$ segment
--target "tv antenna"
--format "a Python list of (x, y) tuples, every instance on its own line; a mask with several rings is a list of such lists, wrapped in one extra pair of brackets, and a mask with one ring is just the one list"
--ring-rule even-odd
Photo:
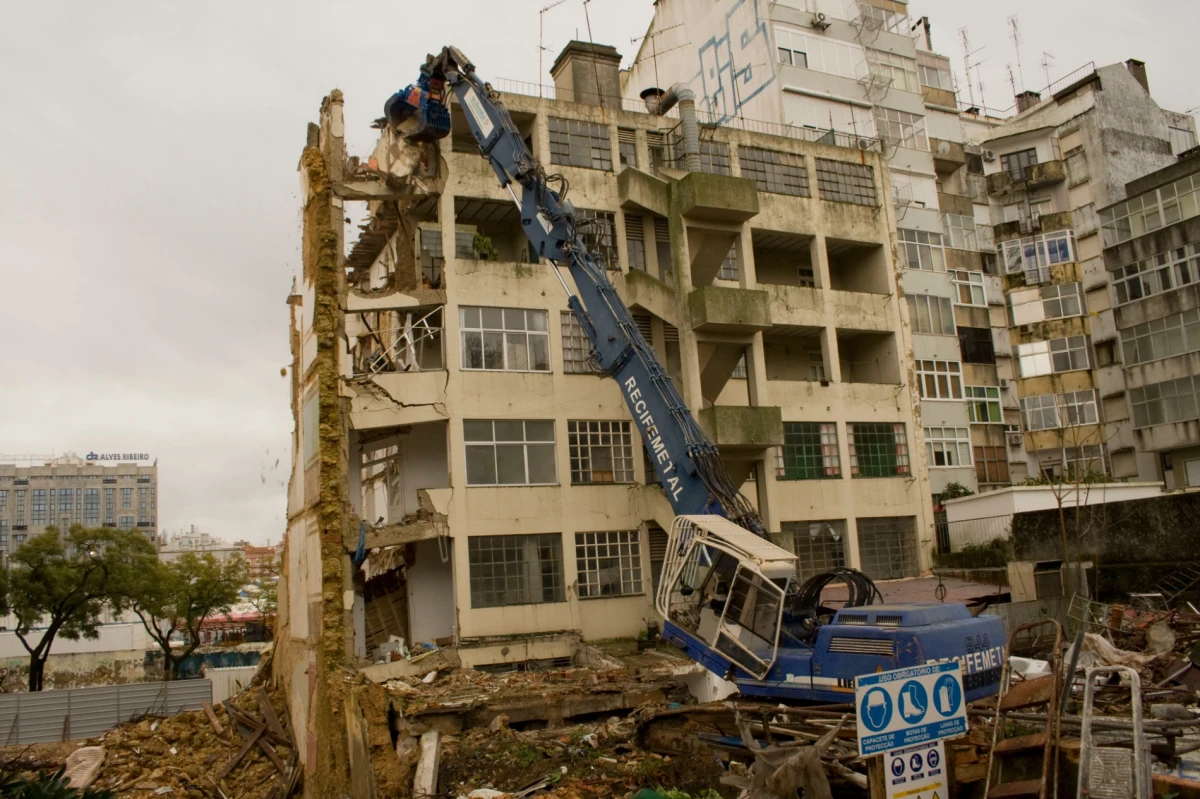
[(1011, 37), (1013, 42), (1016, 55), (1016, 61), (1022, 90), (1024, 90), (1024, 85), (1023, 70), (1020, 57), (1020, 38), (1018, 26), (1018, 18), (1015, 14), (1008, 17), (1008, 22), (1011, 28)]
[[(964, 26), (959, 31), (964, 53), (963, 60), (967, 86), (971, 105), (975, 106), (974, 95), (974, 91), (971, 79), (971, 70), (983, 63), (982, 60), (973, 63), (969, 60), (972, 56), (986, 48), (986, 45), (973, 51), (970, 48), (967, 30)], [(980, 85), (981, 101), (982, 104), (982, 82)]]
[(1046, 81), (1045, 86), (1050, 87), (1049, 69), (1053, 64), (1054, 55), (1043, 51), (1042, 56), (1041, 64), (1043, 68)]
[(543, 63), (543, 59), (544, 53), (548, 51), (544, 46), (544, 16), (546, 12), (566, 2), (566, 0), (557, 0), (539, 10), (539, 43), (538, 96), (542, 98), (542, 80), (544, 80)]

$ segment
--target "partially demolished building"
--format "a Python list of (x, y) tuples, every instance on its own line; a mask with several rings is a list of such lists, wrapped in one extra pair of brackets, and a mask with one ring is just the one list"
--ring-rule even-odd
[[(512, 201), (480, 154), (459, 114), (452, 135), (419, 157), (386, 126), (370, 159), (349, 158), (345, 150), (341, 92), (326, 97), (301, 159), (304, 212), (303, 274), (290, 297), (294, 451), (276, 656), (296, 728), (310, 734), (301, 754), (309, 769), (345, 750), (315, 743), (354, 728), (337, 691), (342, 666), (366, 665), (392, 640), (454, 648), (463, 665), (494, 668), (568, 660), (585, 640), (636, 636), (657, 621), (652, 598), (673, 513), (616, 384), (593, 369), (587, 339), (571, 315), (556, 267), (531, 255)], [(657, 117), (620, 99), (616, 50), (573, 41), (555, 62), (556, 100), (506, 91), (502, 99), (539, 161), (568, 180), (571, 199), (622, 298), (777, 541), (800, 554), (805, 575), (849, 564), (880, 578), (914, 576), (930, 565), (932, 515), (906, 308), (897, 284), (895, 220), (886, 164), (874, 139), (766, 124), (700, 127), (700, 170), (685, 168), (679, 110)], [(347, 243), (346, 221), (355, 202), (370, 208), (357, 239)]]

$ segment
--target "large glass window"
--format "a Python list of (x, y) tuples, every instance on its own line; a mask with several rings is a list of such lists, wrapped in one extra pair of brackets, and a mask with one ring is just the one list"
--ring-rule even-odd
[(1110, 275), (1117, 304), (1124, 304), (1200, 281), (1200, 244), (1189, 245), (1158, 254), (1114, 270)]
[(465, 420), (464, 425), (464, 437), (466, 446), (467, 485), (472, 486), (499, 485), (540, 485), (556, 483), (553, 421), (547, 420)]
[(776, 475), (779, 480), (796, 480), (837, 478), (841, 476), (836, 423), (816, 423), (784, 422), (784, 445), (778, 449), (776, 464)]
[(952, 274), (957, 293), (957, 304), (967, 306), (986, 307), (987, 303), (983, 273), (971, 271), (954, 271)]
[(1133, 365), (1200, 350), (1200, 309), (1192, 309), (1121, 330), (1121, 336), (1125, 365)]
[(819, 194), (822, 199), (874, 207), (878, 204), (872, 166), (819, 158), (815, 158)]
[(46, 523), (47, 495), (47, 489), (32, 489), (31, 494), (31, 524), (36, 525), (43, 525)]
[(963, 362), (979, 364), (996, 364), (994, 345), (991, 328), (958, 327), (958, 335)]
[(806, 167), (802, 156), (740, 145), (738, 152), (742, 177), (754, 180), (759, 191), (806, 197), (811, 196)]
[(570, 373), (595, 374), (598, 370), (590, 356), (591, 344), (578, 320), (572, 311), (561, 311), (561, 329), (563, 353), (563, 372)]
[(866, 74), (862, 47), (827, 37), (812, 35), (799, 30), (777, 26), (774, 28), (777, 50), (777, 59), (782, 63), (845, 77), (856, 79)]
[(1002, 423), (1003, 419), (1000, 398), (1000, 388), (993, 386), (965, 386), (965, 395), (968, 401), (969, 421), (976, 424), (989, 423)]
[(941, 335), (955, 335), (956, 331), (955, 327), (952, 302), (950, 298), (926, 295), (922, 294), (918, 295), (909, 294), (905, 297), (909, 307), (910, 322), (914, 333)]
[(946, 245), (952, 248), (977, 251), (979, 247), (975, 221), (973, 216), (949, 214), (943, 214), (943, 227)]
[(630, 483), (634, 481), (631, 423), (627, 421), (568, 421), (568, 441), (572, 484), (621, 483)]
[(1006, 448), (998, 446), (977, 446), (973, 448), (978, 483), (983, 484), (1008, 484), (1010, 480)]
[(920, 398), (929, 400), (963, 399), (960, 362), (933, 360), (918, 360), (915, 365)]
[(1095, 390), (1086, 390), (1059, 394), (1048, 394), (1021, 398), (1021, 407), (1025, 428), (1030, 431), (1051, 430), (1060, 428), (1094, 424), (1098, 423), (1098, 412)]
[(797, 575), (801, 582), (819, 574), (846, 566), (845, 553), (846, 525), (845, 520), (817, 520), (815, 521), (786, 521), (781, 523), (781, 532), (792, 537), (793, 550), (797, 556)]
[(918, 230), (898, 228), (897, 232), (900, 245), (899, 250), (902, 261), (902, 267), (932, 271), (946, 271), (942, 235)]
[(612, 170), (612, 154), (608, 126), (593, 123), (550, 117), (548, 121), (551, 163), (604, 170)]
[(1197, 394), (1200, 390), (1200, 378), (1190, 376), (1135, 388), (1129, 390), (1135, 428), (1194, 420), (1200, 417), (1198, 410)]
[(1057, 264), (1075, 261), (1075, 243), (1073, 231), (1056, 231), (1049, 233), (1003, 242), (1001, 246), (1005, 272), (1010, 274), (1025, 270), (1027, 283), (1040, 283), (1050, 280), (1049, 266)]
[(904, 476), (911, 473), (905, 426), (901, 423), (848, 423), (851, 470), (852, 477), (881, 477)]
[(917, 63), (915, 59), (910, 58), (886, 51), (868, 48), (866, 52), (872, 71), (876, 71), (890, 80), (890, 88), (917, 93), (920, 89), (917, 72)]
[(858, 545), (862, 571), (872, 576), (875, 580), (904, 578), (918, 576), (920, 569), (915, 521), (914, 517), (857, 518)]
[(613, 531), (577, 533), (575, 537), (579, 595), (581, 599), (616, 596), (643, 594), (643, 578), (640, 557), (639, 537), (637, 531)]
[(924, 117), (906, 112), (875, 106), (874, 111), (878, 134), (890, 145), (896, 145), (907, 148), (928, 151), (929, 147)]
[(1200, 209), (1200, 175), (1189, 175), (1171, 184), (1116, 205), (1099, 213), (1105, 246), (1109, 247), (1178, 221), (1196, 216)]
[(521, 372), (536, 371), (546, 372), (550, 371), (547, 321), (548, 311), (511, 308), (461, 306), (459, 310), (462, 345), (462, 368), (468, 370), (517, 371)]
[(1052, 340), (1018, 345), (1017, 351), (1019, 374), (1024, 378), (1091, 368), (1090, 353), (1090, 336), (1073, 336)]
[(930, 467), (958, 467), (971, 465), (971, 446), (969, 428), (939, 427), (926, 427), (924, 431), (927, 450), (928, 463)]
[(954, 92), (954, 86), (949, 62), (947, 58), (927, 53), (918, 52), (917, 57), (919, 78), (922, 85)]
[(1032, 148), (1000, 156), (1002, 170), (1009, 172), (1014, 182), (1019, 182), (1025, 180), (1028, 167), (1038, 163), (1036, 150)]
[(1083, 313), (1083, 305), (1081, 284), (1077, 282), (1047, 286), (1040, 290), (1044, 313), (1046, 319), (1054, 319), (1078, 316)]
[(84, 500), (83, 513), (85, 525), (96, 526), (100, 524), (100, 498), (99, 489), (95, 488), (88, 488), (84, 490)]
[(468, 538), (469, 578), (472, 608), (484, 608), (512, 605), (560, 602), (565, 601), (561, 535), (557, 533), (534, 535), (473, 536)]

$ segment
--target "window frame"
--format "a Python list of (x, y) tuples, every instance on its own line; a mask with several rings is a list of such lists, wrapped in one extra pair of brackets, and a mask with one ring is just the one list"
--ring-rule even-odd
[[(927, 335), (957, 336), (957, 328), (954, 317), (952, 298), (923, 294), (906, 294), (905, 299), (909, 307), (910, 323), (913, 333)], [(935, 311), (938, 319), (935, 325)]]
[(879, 138), (897, 146), (926, 152), (930, 151), (925, 116), (875, 105), (873, 110)]
[[(923, 431), (926, 445), (927, 463), (929, 468), (967, 468), (973, 466), (970, 431), (968, 427), (925, 427)], [(946, 463), (937, 463), (939, 454)], [(955, 458), (959, 460), (955, 463), (948, 462)]]
[(812, 187), (810, 183), (804, 156), (747, 145), (738, 145), (738, 154), (741, 177), (753, 180), (759, 191), (802, 197), (811, 197)]
[[(566, 602), (564, 561), (561, 533), (532, 534), (468, 536), (468, 587), (472, 609), (478, 609)], [(526, 557), (516, 560), (507, 559), (483, 561), (482, 557), (485, 552), (506, 554), (517, 549), (512, 543), (519, 543), (522, 555), (527, 556), (529, 549), (537, 549), (537, 571), (542, 583), (540, 589), (541, 599), (534, 599), (536, 590), (532, 565)], [(507, 596), (512, 590), (506, 582), (511, 579), (517, 580), (521, 596), (515, 601), (509, 601)], [(489, 595), (494, 595), (505, 594), (505, 601), (494, 602), (480, 601)], [(492, 583), (489, 590), (482, 585), (486, 580), (501, 581), (502, 591)], [(476, 571), (488, 567), (492, 573), (483, 576)], [(551, 579), (547, 585), (546, 576)]]
[(975, 219), (971, 216), (944, 213), (942, 216), (944, 241), (948, 247), (955, 249), (974, 251), (980, 250)]
[[(557, 445), (554, 420), (528, 419), (464, 419), (463, 423), (466, 466), (466, 486), (473, 487), (551, 486), (559, 484), (557, 469)], [(519, 482), (500, 482), (500, 446), (511, 447), (521, 446), (524, 480)], [(530, 447), (537, 447), (540, 451), (548, 446), (550, 451), (549, 463), (553, 472), (550, 481), (530, 480)], [(484, 449), (492, 449), (492, 474), (495, 482), (477, 482), (478, 472), (472, 475), (471, 448)], [(522, 438), (497, 438), (496, 424), (522, 424)], [(551, 438), (531, 438), (528, 424), (548, 425), (540, 430), (549, 430)], [(492, 436), (490, 440), (472, 437), (482, 433), (481, 423), (491, 424)], [(512, 435), (506, 431), (505, 435)]]
[(791, 481), (833, 479), (842, 479), (837, 426), (835, 422), (784, 422), (784, 443), (776, 449), (776, 479), (780, 481)]
[(968, 406), (968, 416), (970, 424), (1003, 424), (1003, 409), (999, 386), (967, 385), (964, 389), (964, 397)]
[(1008, 172), (1011, 176), (1013, 182), (1023, 182), (1026, 178), (1025, 171), (1038, 163), (1037, 149), (1035, 147), (1008, 153), (999, 156), (1002, 171)]
[[(973, 456), (975, 464), (977, 482), (981, 485), (1005, 485), (1011, 483), (1011, 476), (1008, 463), (1007, 450), (1002, 446), (978, 445), (973, 447)], [(995, 477), (999, 479), (989, 479)]]
[[(569, 472), (571, 485), (608, 485), (631, 484), (635, 482), (634, 459), (634, 444), (632, 424), (629, 420), (568, 420), (568, 431)], [(611, 470), (595, 469), (596, 452), (605, 447), (611, 448)], [(612, 480), (596, 479), (596, 473), (612, 472)], [(585, 474), (590, 475), (590, 479), (584, 479)], [(624, 449), (624, 453), (619, 453), (618, 449)]]
[[(571, 120), (550, 116), (548, 120), (548, 135), (551, 163), (556, 165), (595, 169), (613, 172), (612, 149), (608, 126), (579, 120)], [(580, 154), (575, 151), (577, 144), (576, 139), (587, 139), (588, 163), (583, 163), (582, 157), (576, 158)]]
[[(942, 234), (914, 229), (897, 228), (897, 233), (903, 268), (934, 272), (946, 272), (946, 265), (944, 247)], [(929, 267), (922, 265), (922, 260), (928, 260)], [(912, 256), (915, 252), (916, 264), (914, 266)], [(922, 255), (927, 255), (926, 259), (922, 259)]]
[[(548, 324), (550, 315), (546, 309), (535, 309), (489, 306), (459, 305), (460, 369), (464, 371), (481, 372), (506, 372), (547, 374), (552, 371)], [(522, 369), (508, 368), (510, 344), (509, 335), (525, 337), (526, 362), (532, 364), (534, 351), (532, 342), (535, 337), (541, 340), (544, 348), (545, 369), (529, 368)], [(499, 368), (487, 366), (487, 346), (488, 334), (501, 336), (500, 350), (504, 364)], [(472, 351), (467, 343), (469, 335), (478, 335), (480, 367), (467, 365), (467, 359)], [(499, 311), (501, 315), (498, 327), (489, 326), (485, 319), (485, 311)], [(520, 328), (508, 328), (510, 313), (521, 313), (524, 327)], [(529, 327), (531, 316), (542, 319), (542, 329)], [(473, 312), (477, 312), (478, 322), (473, 324), (468, 317)]]
[[(908, 477), (912, 475), (911, 457), (908, 446), (905, 423), (877, 422), (847, 422), (852, 479), (863, 479), (893, 477)], [(878, 437), (878, 440), (859, 440), (860, 435)], [(888, 460), (888, 453), (881, 448), (891, 447), (892, 458)], [(864, 458), (874, 461), (864, 464)], [(883, 458), (882, 469), (878, 458)]]
[(819, 199), (875, 208), (879, 207), (878, 192), (876, 187), (873, 167), (867, 164), (857, 164), (831, 159), (815, 157), (815, 166)]
[[(982, 272), (963, 270), (952, 270), (952, 283), (956, 289), (956, 297), (955, 304), (966, 307), (988, 307), (985, 277)], [(964, 293), (969, 301), (963, 302)]]
[[(645, 576), (641, 561), (640, 535), (638, 530), (602, 531), (577, 532), (574, 537), (579, 600), (599, 599), (645, 595)], [(605, 587), (613, 584), (600, 581), (600, 575), (614, 566), (602, 566), (602, 561), (616, 560), (615, 567), (618, 573), (617, 590), (605, 592)], [(628, 568), (629, 578), (625, 579)]]
[[(916, 359), (914, 373), (918, 386), (918, 393), (921, 401), (962, 401), (963, 395), (962, 370), (960, 361), (952, 361), (932, 359)], [(947, 396), (941, 396), (943, 389)], [(945, 368), (938, 367), (945, 364)]]

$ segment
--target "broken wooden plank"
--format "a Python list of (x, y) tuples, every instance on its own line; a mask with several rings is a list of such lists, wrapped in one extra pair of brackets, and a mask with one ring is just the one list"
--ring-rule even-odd
[(275, 766), (281, 776), (285, 771), (285, 765), (269, 742), (263, 737), (259, 737), (258, 742), (259, 746)]
[(265, 730), (265, 726), (251, 733), (240, 749), (234, 756), (221, 770), (214, 779), (218, 782), (224, 778), (243, 758), (250, 749), (258, 740)]
[(267, 726), (271, 731), (283, 738), (288, 737), (279, 720), (273, 708), (265, 688), (260, 688), (257, 695), (257, 700), (261, 714), (266, 722)]
[(216, 734), (220, 736), (224, 736), (224, 729), (216, 716), (213, 708), (210, 702), (204, 701), (202, 704), (202, 708)]

